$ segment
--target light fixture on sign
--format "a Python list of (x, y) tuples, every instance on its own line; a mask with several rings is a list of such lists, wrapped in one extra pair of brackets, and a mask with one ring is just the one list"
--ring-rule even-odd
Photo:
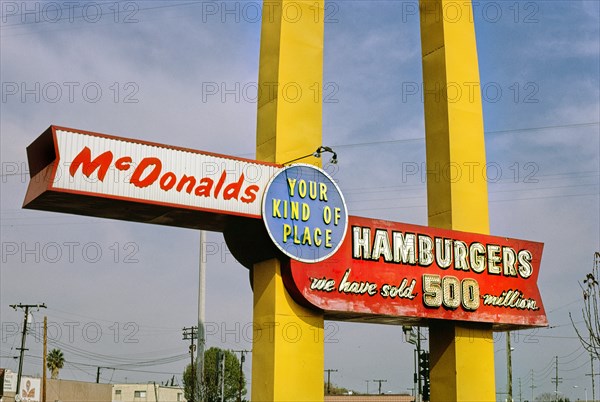
[(338, 153), (334, 152), (332, 148), (327, 146), (320, 146), (316, 151), (310, 154), (305, 155), (287, 162), (283, 163), (283, 165), (287, 165), (302, 159), (312, 156), (316, 158), (320, 158), (322, 154), (322, 153), (327, 152), (332, 153), (332, 157), (329, 162), (331, 164), (336, 164), (338, 163), (337, 154)]
[(333, 154), (331, 160), (328, 162), (332, 164), (336, 164), (338, 163), (337, 156), (336, 152), (333, 151), (331, 147), (325, 146), (321, 146), (313, 153), (313, 157), (320, 158), (322, 153), (324, 152), (328, 152)]

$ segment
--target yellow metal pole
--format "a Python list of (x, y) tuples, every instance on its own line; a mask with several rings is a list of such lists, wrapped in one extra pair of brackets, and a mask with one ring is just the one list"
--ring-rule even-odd
[[(489, 230), (487, 187), (485, 177), (485, 152), (482, 111), (477, 54), (471, 1), (439, 0), (420, 0), (422, 57), (424, 85), (428, 203), (428, 221), (430, 226), (487, 234)], [(429, 325), (431, 401), (495, 401), (493, 333), (488, 325), (441, 321)]]
[[(322, 103), (320, 98), (322, 85), (324, 25), (324, 1), (272, 0), (263, 2), (263, 10), (259, 74), (259, 87), (257, 129), (257, 160), (283, 163), (312, 153), (321, 145), (322, 121)], [(254, 307), (254, 327), (252, 377), (252, 402), (323, 401), (323, 369), (324, 365), (323, 314), (311, 311), (295, 303), (284, 288), (279, 261), (275, 259), (256, 264), (253, 269)], [(318, 164), (318, 160), (310, 157), (299, 162)]]

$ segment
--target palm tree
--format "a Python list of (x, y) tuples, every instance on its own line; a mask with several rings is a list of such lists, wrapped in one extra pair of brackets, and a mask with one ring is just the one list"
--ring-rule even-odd
[(47, 357), (47, 367), (51, 372), (51, 379), (58, 379), (59, 370), (63, 368), (65, 360), (62, 351), (59, 349), (54, 349), (50, 351)]

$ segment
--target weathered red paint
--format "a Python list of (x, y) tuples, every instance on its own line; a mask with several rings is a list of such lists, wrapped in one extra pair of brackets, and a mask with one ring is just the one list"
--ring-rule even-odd
[[(286, 264), (285, 274), (289, 276), (286, 281), (287, 288), (297, 301), (311, 307), (323, 310), (328, 319), (399, 323), (424, 323), (432, 319), (486, 322), (499, 329), (510, 329), (534, 326), (547, 326), (547, 320), (537, 284), (543, 244), (535, 242), (434, 228), (352, 216), (349, 219), (348, 232), (343, 244), (336, 254), (327, 260), (316, 264), (306, 264), (293, 260)], [(386, 231), (391, 239), (392, 232), (409, 233), (464, 242), (468, 245), (474, 243), (489, 244), (495, 251), (495, 245), (516, 251), (531, 258), (524, 265), (521, 276), (517, 268), (516, 276), (508, 275), (500, 267), (500, 274), (490, 273), (487, 264), (485, 270), (479, 273), (473, 270), (456, 269), (454, 265), (442, 269), (435, 261), (429, 266), (410, 265), (402, 262), (385, 262), (383, 255), (376, 261), (353, 257), (353, 227), (371, 228), (371, 242), (376, 229)], [(462, 283), (466, 284), (466, 292), (473, 296), (472, 287), (476, 283), (480, 291), (479, 306), (473, 310), (473, 298), (468, 309), (462, 304), (453, 309), (443, 305), (439, 307), (427, 307), (424, 301), (424, 275), (439, 275), (440, 279), (449, 276), (457, 278), (446, 280), (447, 289), (462, 292)], [(401, 288), (406, 296), (414, 279), (413, 299), (390, 297), (391, 288), (387, 288), (387, 297), (385, 297), (384, 284)], [(346, 289), (355, 292), (344, 292), (340, 282), (349, 269), (348, 281), (357, 283), (352, 286), (346, 281)], [(447, 301), (454, 302), (457, 295), (450, 294)], [(492, 265), (502, 267), (504, 261), (496, 262)], [(496, 303), (501, 305), (486, 305), (485, 300)], [(496, 260), (499, 255), (495, 254), (492, 259)], [(492, 272), (497, 272), (497, 268), (492, 267)]]

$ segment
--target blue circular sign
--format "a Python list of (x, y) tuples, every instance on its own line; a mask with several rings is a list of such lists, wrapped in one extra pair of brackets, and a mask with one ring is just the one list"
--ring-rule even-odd
[(298, 261), (309, 263), (315, 263), (326, 259), (334, 254), (341, 245), (346, 234), (348, 219), (346, 204), (338, 186), (326, 172), (311, 165), (301, 164), (296, 164), (285, 168), (273, 177), (268, 185), (263, 199), (262, 214), (268, 233), (275, 244), (284, 254)]

